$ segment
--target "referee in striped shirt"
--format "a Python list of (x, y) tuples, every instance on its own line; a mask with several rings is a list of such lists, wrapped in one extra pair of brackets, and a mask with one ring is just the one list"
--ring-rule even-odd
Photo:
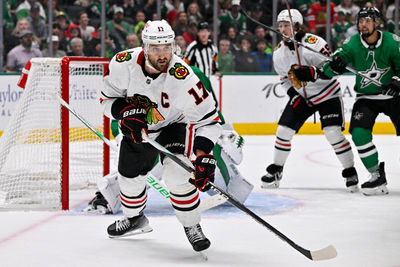
[(201, 22), (198, 27), (197, 39), (191, 43), (189, 45), (184, 56), (185, 62), (190, 65), (197, 66), (209, 79), (212, 73), (219, 77), (221, 76), (218, 70), (218, 66), (217, 62), (218, 56), (218, 51), (216, 46), (212, 42), (209, 38), (210, 34), (208, 22)]

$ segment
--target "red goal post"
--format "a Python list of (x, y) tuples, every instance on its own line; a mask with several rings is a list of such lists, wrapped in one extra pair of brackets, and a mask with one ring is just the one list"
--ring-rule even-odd
[(110, 137), (110, 122), (102, 113), (102, 109), (99, 100), (99, 93), (103, 85), (103, 77), (108, 68), (109, 59), (105, 58), (85, 57), (65, 57), (63, 58), (35, 58), (31, 60), (31, 64), (24, 91), (3, 134), (0, 138), (0, 209), (23, 209), (27, 210), (38, 209), (69, 209), (69, 190), (86, 188), (96, 185), (96, 179), (109, 173), (109, 147), (102, 142), (99, 138), (69, 113), (67, 109), (61, 106), (53, 95), (58, 94), (89, 122), (106, 137)]

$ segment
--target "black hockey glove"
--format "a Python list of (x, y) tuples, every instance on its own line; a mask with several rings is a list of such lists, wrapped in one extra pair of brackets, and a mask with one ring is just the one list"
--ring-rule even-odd
[(209, 190), (211, 185), (207, 185), (207, 181), (214, 182), (215, 171), (216, 167), (216, 160), (214, 156), (210, 154), (204, 154), (199, 156), (198, 156), (194, 162), (194, 169), (195, 167), (194, 175), (194, 179), (190, 179), (189, 182), (191, 183), (201, 191), (204, 192)]
[(314, 82), (318, 79), (319, 73), (318, 69), (316, 67), (312, 66), (308, 66), (292, 65), (291, 69), (296, 77), (299, 81), (303, 81), (307, 82), (309, 81)]
[(382, 94), (391, 96), (396, 97), (398, 97), (400, 94), (400, 78), (397, 76), (393, 76), (389, 81), (382, 85)]
[(347, 64), (345, 60), (339, 56), (340, 55), (335, 54), (332, 59), (330, 63), (330, 66), (333, 72), (338, 75), (343, 73), (346, 72), (346, 68)]
[(141, 131), (144, 129), (146, 133), (148, 128), (146, 120), (146, 112), (144, 108), (142, 108), (132, 105), (126, 108), (123, 112), (123, 117), (120, 122), (120, 126), (122, 133), (126, 136), (130, 138), (136, 143), (142, 143), (142, 138)]

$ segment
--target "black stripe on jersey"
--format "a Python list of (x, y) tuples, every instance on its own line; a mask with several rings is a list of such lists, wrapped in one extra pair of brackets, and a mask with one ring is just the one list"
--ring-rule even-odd
[(279, 145), (279, 147), (277, 146), (274, 147), (278, 150), (285, 151), (291, 151), (291, 150), (289, 147), (288, 149), (280, 147)]
[(200, 203), (200, 201), (196, 201), (198, 202), (194, 205), (190, 207), (186, 208), (178, 207), (173, 204), (172, 205), (174, 209), (181, 211), (191, 211), (198, 207)]
[(210, 117), (217, 113), (217, 109), (214, 109), (214, 110), (205, 115), (205, 116), (198, 121), (199, 122), (205, 120)]
[(289, 140), (283, 139), (277, 136), (276, 137), (279, 141), (286, 142), (291, 141)]
[(348, 147), (347, 149), (337, 152), (336, 151), (336, 155), (339, 155), (343, 153), (347, 152), (351, 150), (351, 147)]
[(310, 100), (313, 98), (315, 98), (321, 95), (326, 91), (330, 89), (333, 85), (337, 83), (337, 80), (333, 80), (333, 81), (326, 86), (326, 87), (316, 94), (309, 97), (309, 101)]
[(377, 148), (373, 145), (371, 145), (371, 146), (365, 149), (357, 149), (359, 153), (359, 154), (363, 154), (372, 150), (376, 149)]
[(137, 196), (131, 197), (127, 196), (120, 191), (120, 193), (124, 198), (131, 199), (136, 199), (140, 198), (144, 196), (146, 192), (146, 188), (145, 188), (142, 193)]
[(111, 99), (119, 98), (120, 97), (115, 97), (107, 96), (102, 90), (101, 93), (104, 97)]
[(177, 197), (186, 197), (196, 193), (197, 189), (195, 187), (195, 189), (191, 191), (188, 193), (181, 195), (182, 194), (177, 195), (179, 194), (175, 194), (171, 192), (170, 191), (170, 195)]

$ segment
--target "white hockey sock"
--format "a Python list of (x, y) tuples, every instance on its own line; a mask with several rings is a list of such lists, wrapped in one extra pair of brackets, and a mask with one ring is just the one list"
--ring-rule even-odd
[(138, 216), (139, 214), (145, 207), (147, 199), (146, 182), (146, 176), (140, 175), (134, 178), (129, 178), (122, 176), (120, 173), (118, 176), (118, 180), (120, 187), (120, 196), (123, 213), (125, 216), (130, 217)]
[(352, 151), (350, 142), (348, 141), (342, 132), (340, 126), (331, 126), (323, 128), (323, 130), (326, 138), (333, 148), (336, 155), (344, 169), (349, 168), (354, 166), (354, 156)]
[(289, 127), (278, 125), (278, 128), (276, 133), (276, 137), (274, 149), (274, 153), (273, 160), (274, 164), (281, 166), (285, 166), (284, 165), (291, 150), (291, 141), (295, 133), (295, 130), (289, 128)]

